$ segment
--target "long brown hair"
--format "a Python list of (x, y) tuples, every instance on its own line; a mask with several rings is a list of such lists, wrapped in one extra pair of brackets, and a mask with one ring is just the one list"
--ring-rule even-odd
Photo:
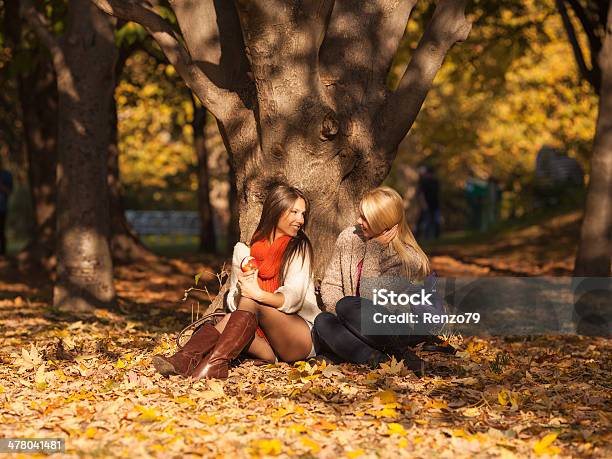
[[(430, 267), (428, 258), (417, 242), (406, 220), (401, 196), (390, 187), (383, 186), (374, 189), (365, 194), (360, 203), (360, 210), (365, 217), (370, 227), (375, 234), (379, 234), (397, 224), (398, 228), (397, 236), (391, 241), (391, 245), (402, 261), (405, 275), (410, 279), (422, 279), (430, 273)], [(409, 252), (406, 246), (410, 247), (414, 252), (418, 267), (414, 273), (411, 268), (414, 258)]]
[(296, 236), (292, 238), (287, 247), (283, 256), (280, 268), (280, 285), (284, 284), (285, 274), (288, 262), (295, 256), (299, 256), (302, 260), (302, 266), (306, 256), (310, 257), (310, 270), (309, 275), (312, 275), (313, 257), (313, 251), (312, 246), (305, 232), (308, 221), (310, 209), (310, 203), (306, 196), (297, 188), (285, 185), (276, 185), (268, 194), (264, 202), (261, 217), (250, 243), (252, 244), (257, 241), (262, 240), (270, 240), (274, 238), (279, 220), (285, 213), (291, 209), (297, 199), (301, 198), (305, 201), (304, 223), (300, 228)]

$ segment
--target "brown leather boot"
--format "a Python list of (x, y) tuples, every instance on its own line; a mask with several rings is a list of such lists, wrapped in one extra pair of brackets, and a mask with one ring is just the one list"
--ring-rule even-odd
[(212, 350), (221, 335), (216, 328), (210, 324), (204, 324), (193, 333), (189, 340), (180, 351), (169, 357), (165, 357), (161, 355), (157, 355), (153, 357), (152, 362), (157, 371), (165, 376), (176, 374), (188, 376), (191, 372), (200, 362), (206, 353)]
[(211, 378), (225, 379), (228, 377), (229, 363), (238, 356), (243, 349), (250, 343), (254, 336), (257, 328), (257, 322), (255, 314), (248, 311), (240, 310), (235, 310), (231, 315), (216, 345), (209, 355), (201, 361), (193, 371), (191, 375), (194, 379)]

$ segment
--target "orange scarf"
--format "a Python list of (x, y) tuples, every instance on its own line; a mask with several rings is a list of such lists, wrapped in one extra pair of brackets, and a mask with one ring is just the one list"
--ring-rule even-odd
[(258, 266), (258, 283), (261, 289), (268, 292), (273, 292), (280, 287), (280, 270), (282, 259), (288, 244), (292, 238), (288, 235), (278, 237), (272, 244), (267, 240), (261, 240), (253, 243), (250, 250), (250, 254), (256, 259)]

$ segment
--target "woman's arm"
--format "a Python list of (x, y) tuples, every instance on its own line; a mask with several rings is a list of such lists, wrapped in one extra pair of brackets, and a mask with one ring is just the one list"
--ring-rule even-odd
[(242, 296), (249, 298), (268, 306), (276, 308), (280, 308), (283, 306), (285, 299), (283, 293), (273, 293), (262, 290), (257, 281), (257, 275), (258, 271), (251, 271), (244, 274), (241, 270), (238, 273), (238, 283), (240, 290)]
[(296, 313), (301, 309), (304, 303), (308, 289), (312, 282), (310, 266), (311, 262), (309, 255), (307, 253), (302, 261), (301, 257), (295, 256), (291, 259), (286, 272), (284, 284), (276, 290), (274, 294), (283, 296), (283, 303), (277, 308), (282, 312), (289, 314)]
[(328, 265), (320, 287), (321, 297), (326, 311), (334, 313), (336, 304), (339, 300), (345, 296), (342, 280), (341, 260), (342, 248), (342, 234), (337, 238), (331, 259)]
[(227, 305), (230, 311), (233, 311), (237, 309), (240, 296), (240, 291), (238, 287), (238, 280), (241, 273), (240, 264), (245, 257), (250, 255), (250, 250), (248, 246), (242, 242), (238, 242), (234, 248), (232, 259), (232, 263), (230, 275), (230, 284), (227, 299)]

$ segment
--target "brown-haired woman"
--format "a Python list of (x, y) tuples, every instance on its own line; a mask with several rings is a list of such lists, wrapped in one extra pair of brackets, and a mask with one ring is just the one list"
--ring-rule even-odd
[[(227, 378), (229, 363), (246, 348), (251, 356), (274, 362), (277, 357), (281, 360), (291, 362), (314, 356), (311, 331), (315, 317), (320, 311), (317, 307), (311, 270), (312, 248), (309, 240), (304, 231), (309, 216), (309, 202), (302, 192), (295, 188), (279, 184), (268, 195), (263, 205), (262, 216), (249, 245), (239, 242), (234, 249), (227, 304), (230, 312), (215, 326), (208, 324), (198, 329), (181, 351), (170, 357), (154, 356), (153, 363), (157, 370), (164, 375), (179, 374), (196, 378)], [(242, 272), (241, 263), (249, 254), (257, 260), (258, 270)], [(265, 336), (256, 333), (259, 325)]]

